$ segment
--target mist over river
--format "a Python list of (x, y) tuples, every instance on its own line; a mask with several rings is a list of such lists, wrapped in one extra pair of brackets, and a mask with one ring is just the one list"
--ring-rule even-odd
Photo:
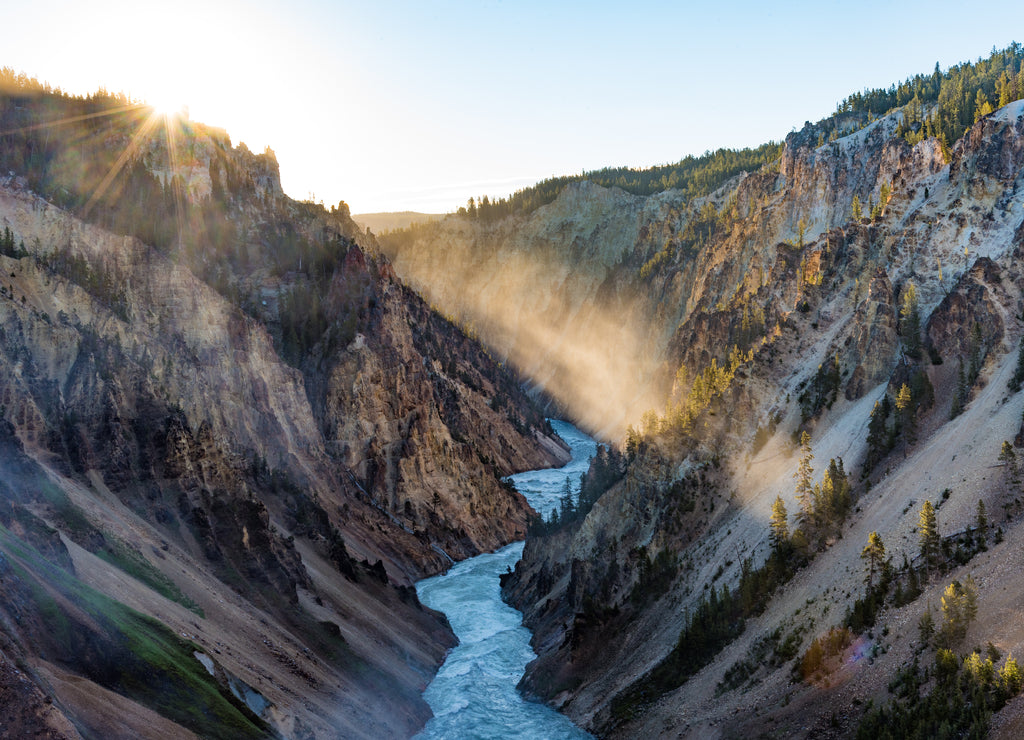
[[(454, 648), (423, 695), (435, 715), (416, 738), (445, 740), (517, 738), (571, 739), (592, 737), (564, 716), (544, 705), (525, 701), (515, 689), (529, 661), (536, 657), (529, 643), (531, 634), (522, 624), (522, 614), (501, 601), (499, 576), (521, 559), (522, 542), (457, 563), (447, 573), (420, 581), (416, 587), (421, 602), (446, 614), (460, 644)], [(552, 428), (572, 447), (572, 460), (562, 468), (528, 471), (511, 477), (517, 489), (523, 493), (533, 508), (546, 515), (559, 506), (567, 476), (574, 492), (578, 491), (580, 475), (586, 471), (597, 447), (595, 441), (568, 423), (552, 420)]]

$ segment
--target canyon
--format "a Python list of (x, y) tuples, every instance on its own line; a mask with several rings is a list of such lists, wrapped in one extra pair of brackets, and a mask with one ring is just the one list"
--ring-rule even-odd
[[(416, 734), (431, 717), (422, 693), (456, 640), (444, 616), (422, 605), (413, 585), (466, 559), (524, 539), (523, 560), (501, 578), (502, 593), (524, 616), (537, 655), (518, 688), (598, 737), (851, 737), (888, 715), (907, 691), (936, 691), (948, 674), (969, 685), (972, 650), (1003, 670), (1024, 650), (1020, 448), (1023, 444), (1024, 327), (1024, 100), (980, 110), (956, 142), (936, 134), (940, 101), (924, 124), (908, 104), (879, 113), (849, 106), (789, 134), (769, 162), (698, 187), (642, 193), (572, 178), (546, 202), (493, 216), (460, 212), (376, 237), (353, 221), (347, 206), (293, 200), (283, 193), (274, 152), (254, 153), (223, 131), (102, 96), (72, 98), (27, 85), (0, 98), (0, 423), (0, 689), (2, 734), (50, 737), (401, 737)], [(568, 418), (604, 443), (573, 495), (542, 520), (508, 479), (515, 472), (562, 465), (571, 457), (547, 418)], [(1003, 700), (983, 721), (993, 737), (1016, 737), (1024, 726), (1024, 699), (988, 677), (981, 700)], [(972, 617), (950, 627), (944, 608), (967, 583), (975, 590)], [(885, 543), (880, 575), (865, 550), (876, 538)], [(936, 545), (921, 533), (929, 506), (937, 519)]]

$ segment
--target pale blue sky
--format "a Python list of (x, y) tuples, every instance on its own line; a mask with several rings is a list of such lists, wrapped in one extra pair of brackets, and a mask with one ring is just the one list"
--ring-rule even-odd
[(757, 2), (540, 2), (532, 0), (330, 2), (323, 0), (143, 3), (122, 0), (5, 2), (0, 18), (5, 34), (0, 63), (77, 93), (103, 86), (149, 100), (168, 97), (189, 104), (192, 118), (227, 128), (233, 139), (259, 151), (270, 145), (278, 154), (284, 187), (292, 197), (349, 203), (354, 212), (385, 210), (453, 211), (471, 195), (501, 196), (540, 178), (609, 166), (650, 166), (719, 147), (755, 146), (832, 112), (843, 97), (860, 89), (892, 84), (910, 75), (981, 56), (1024, 37), (1024, 5), (1004, 2), (836, 2), (768, 4)]

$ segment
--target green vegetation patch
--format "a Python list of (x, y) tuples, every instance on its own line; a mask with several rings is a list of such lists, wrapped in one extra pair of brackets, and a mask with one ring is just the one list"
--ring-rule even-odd
[(138, 550), (119, 540), (108, 540), (107, 544), (94, 553), (101, 559), (118, 568), (166, 598), (179, 604), (201, 617), (205, 617), (202, 608), (182, 591), (172, 580), (148, 561)]
[[(1008, 656), (1002, 668), (996, 669), (995, 663), (1000, 657), (997, 652), (983, 660), (978, 652), (973, 652), (962, 661), (950, 650), (940, 649), (936, 654), (934, 666), (922, 668), (918, 661), (900, 671), (888, 687), (894, 698), (884, 706), (870, 710), (862, 720), (855, 738), (867, 740), (946, 738), (983, 738), (987, 736), (991, 716), (1021, 691), (1021, 671), (1013, 656)], [(930, 690), (921, 692), (928, 685)]]
[(0, 547), (11, 555), (11, 565), (30, 593), (42, 626), (39, 638), (51, 643), (56, 653), (75, 670), (101, 685), (130, 698), (206, 738), (229, 740), (241, 738), (262, 738), (271, 735), (269, 726), (245, 707), (227, 688), (219, 685), (192, 655), (199, 646), (177, 635), (162, 623), (102, 594), (51, 563), (0, 526)]
[[(119, 540), (105, 537), (99, 531), (70, 499), (64, 491), (52, 483), (45, 483), (39, 487), (45, 499), (54, 509), (59, 524), (73, 541), (147, 586), (166, 598), (183, 606), (201, 617), (205, 616), (202, 609), (169, 578), (146, 559), (138, 550)], [(96, 542), (103, 542), (99, 547)]]
[(739, 585), (734, 591), (725, 586), (718, 590), (712, 586), (698, 604), (681, 632), (676, 646), (654, 669), (613, 700), (611, 706), (612, 715), (615, 721), (626, 721), (642, 713), (643, 708), (664, 694), (678, 687), (712, 661), (723, 648), (743, 633), (747, 619), (759, 615), (769, 602), (772, 592), (794, 574), (793, 558), (776, 550), (760, 569), (753, 569), (748, 558), (743, 563)]
[(616, 187), (636, 195), (649, 195), (669, 190), (681, 190), (689, 199), (709, 194), (742, 172), (752, 172), (778, 159), (782, 151), (782, 143), (770, 142), (753, 149), (734, 150), (722, 148), (696, 157), (688, 156), (675, 163), (647, 168), (611, 167), (570, 176), (550, 178), (515, 193), (507, 198), (491, 199), (484, 195), (479, 202), (472, 198), (466, 208), (459, 209), (459, 214), (487, 221), (493, 221), (513, 213), (529, 213), (555, 200), (562, 191), (572, 184), (586, 180), (604, 187)]

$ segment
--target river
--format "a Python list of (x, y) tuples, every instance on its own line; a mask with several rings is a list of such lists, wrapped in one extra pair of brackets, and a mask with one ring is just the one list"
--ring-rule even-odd
[[(428, 606), (445, 613), (459, 641), (423, 694), (434, 715), (416, 739), (429, 740), (497, 740), (503, 738), (581, 739), (592, 737), (561, 714), (544, 705), (523, 700), (515, 688), (524, 673), (526, 664), (537, 656), (530, 645), (531, 632), (522, 624), (522, 614), (501, 600), (498, 575), (514, 567), (522, 555), (522, 541), (456, 564), (445, 574), (419, 581), (416, 586), (419, 599)], [(595, 441), (566, 422), (551, 420), (552, 427), (572, 448), (572, 460), (562, 468), (529, 471), (512, 476), (512, 480), (536, 511), (549, 515), (552, 508), (558, 508), (567, 476), (574, 492), (578, 491), (580, 475), (585, 472), (596, 449)]]

